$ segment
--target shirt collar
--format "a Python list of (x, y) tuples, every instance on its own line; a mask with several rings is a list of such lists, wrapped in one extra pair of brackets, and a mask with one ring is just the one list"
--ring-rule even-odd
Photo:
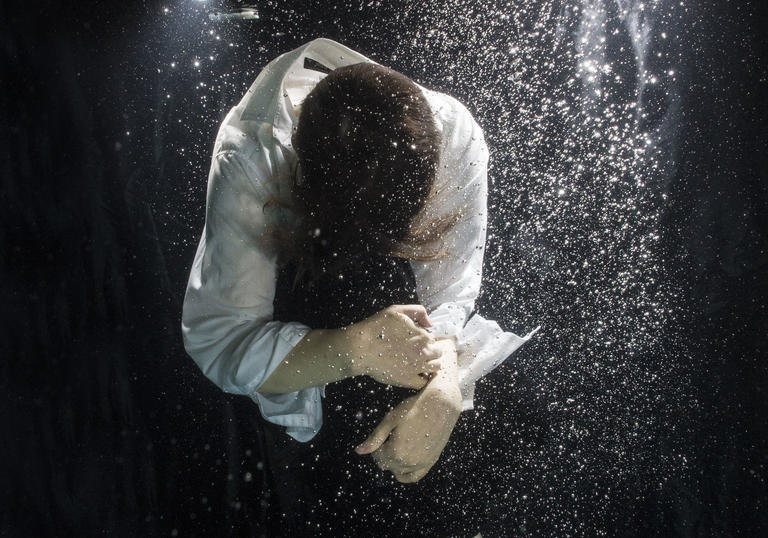
[(287, 149), (291, 147), (291, 138), (301, 104), (312, 89), (326, 74), (304, 66), (306, 57), (332, 70), (343, 66), (372, 61), (358, 52), (329, 39), (319, 38), (281, 56), (265, 68), (248, 91), (240, 121), (259, 121), (272, 123), (274, 138)]

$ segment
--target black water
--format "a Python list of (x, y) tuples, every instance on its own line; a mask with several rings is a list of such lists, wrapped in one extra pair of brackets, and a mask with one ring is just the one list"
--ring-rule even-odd
[(766, 414), (767, 280), (765, 6), (756, 2), (486, 0), (481, 2), (260, 2), (260, 20), (215, 23), (206, 16), (217, 2), (77, 3), (0, 3), (2, 115), (0, 263), (4, 297), (1, 383), (3, 402), (1, 532), (7, 536), (89, 535), (260, 535), (270, 501), (257, 434), (242, 416), (255, 410), (247, 400), (224, 395), (201, 375), (182, 349), (179, 328), (182, 295), (202, 223), (209, 150), (218, 124), (268, 60), (317, 36), (331, 37), (466, 103), (484, 129), (491, 150), (489, 235), (479, 311), (520, 334), (541, 323), (542, 332), (478, 386), (475, 411), (462, 417), (470, 442), (449, 449), (470, 451), (481, 471), (469, 477), (457, 467), (456, 505), (492, 522), (504, 535), (610, 535), (757, 536), (766, 533)]

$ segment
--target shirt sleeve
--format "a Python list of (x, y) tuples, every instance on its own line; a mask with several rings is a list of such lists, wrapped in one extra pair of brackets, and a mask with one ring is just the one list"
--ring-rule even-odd
[(443, 237), (444, 256), (425, 262), (412, 261), (419, 299), (425, 307), (434, 326), (433, 333), (435, 337), (455, 337), (457, 341), (459, 380), (465, 410), (473, 408), (474, 387), (477, 380), (497, 366), (531, 336), (521, 337), (501, 330), (497, 323), (475, 314), (468, 320), (480, 291), (487, 222), (487, 183), (488, 149), (481, 129), (466, 108), (453, 98), (447, 97), (451, 107), (443, 129), (443, 143), (437, 189), (424, 212), (427, 219), (456, 215), (460, 219)]
[(309, 327), (297, 322), (273, 321), (273, 302), (277, 278), (275, 258), (270, 252), (265, 241), (266, 223), (264, 207), (270, 195), (254, 164), (237, 151), (219, 151), (214, 155), (209, 175), (205, 225), (191, 270), (183, 306), (182, 333), (186, 350), (208, 378), (226, 392), (250, 396), (258, 405), (266, 420), (287, 427), (287, 432), (299, 440), (309, 440), (322, 424), (321, 388), (315, 387), (288, 394), (263, 394), (256, 392), (294, 346), (310, 331)]

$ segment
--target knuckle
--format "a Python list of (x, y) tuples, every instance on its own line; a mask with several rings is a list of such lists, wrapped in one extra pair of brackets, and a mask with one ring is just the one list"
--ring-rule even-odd
[(410, 456), (406, 456), (404, 459), (403, 464), (410, 467), (416, 466), (420, 464), (421, 463), (417, 458)]
[(398, 466), (407, 467), (411, 467), (417, 465), (419, 462), (410, 454), (402, 449), (393, 451), (393, 460)]
[(405, 463), (405, 460), (408, 456), (406, 452), (400, 446), (395, 446), (392, 450), (392, 459), (398, 463)]

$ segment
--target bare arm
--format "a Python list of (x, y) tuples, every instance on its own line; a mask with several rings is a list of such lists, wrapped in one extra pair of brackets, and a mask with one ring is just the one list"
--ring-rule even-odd
[(357, 375), (369, 375), (380, 382), (420, 390), (428, 380), (423, 374), (435, 372), (440, 368), (440, 350), (424, 328), (430, 326), (425, 309), (419, 305), (394, 305), (358, 323), (336, 330), (315, 330), (310, 332), (287, 354), (282, 362), (257, 391), (265, 394), (288, 393), (314, 386), (319, 386)]
[(335, 350), (350, 349), (356, 347), (351, 344), (349, 330), (314, 330), (307, 334), (286, 356), (282, 362), (271, 374), (257, 391), (266, 394), (275, 394), (295, 392), (313, 386), (320, 386), (356, 375), (353, 368), (354, 360), (348, 351), (340, 352)]

